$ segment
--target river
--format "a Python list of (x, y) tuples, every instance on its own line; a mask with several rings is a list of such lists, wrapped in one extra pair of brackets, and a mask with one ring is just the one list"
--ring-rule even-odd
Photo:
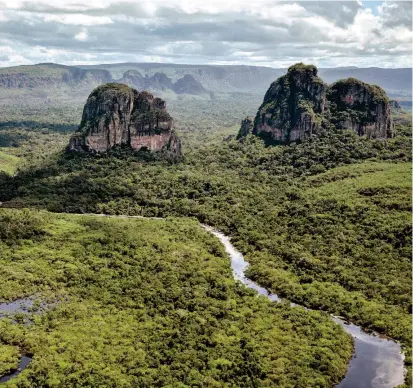
[[(350, 362), (346, 376), (335, 388), (393, 388), (403, 383), (404, 379), (404, 367), (400, 344), (394, 341), (380, 337), (374, 333), (366, 333), (357, 325), (350, 323), (350, 324), (339, 318), (332, 316), (332, 319), (343, 327), (345, 331), (353, 336), (355, 343), (355, 348), (353, 357)], [(272, 301), (278, 302), (282, 299), (275, 294), (270, 294), (267, 290), (245, 276), (245, 271), (248, 265), (243, 256), (231, 243), (229, 237), (209, 226), (203, 225), (206, 230), (212, 233), (221, 241), (230, 257), (233, 274), (235, 279), (240, 281), (246, 286), (269, 298)]]
[[(393, 388), (403, 383), (404, 379), (404, 367), (400, 344), (389, 339), (382, 338), (374, 333), (366, 333), (358, 326), (347, 322), (337, 317), (332, 316), (333, 320), (342, 326), (347, 333), (351, 334), (355, 342), (355, 348), (353, 357), (350, 362), (346, 376), (335, 388)], [(231, 267), (235, 279), (240, 281), (247, 287), (275, 302), (279, 302), (282, 299), (275, 294), (271, 294), (267, 290), (245, 276), (245, 271), (248, 265), (242, 253), (237, 250), (231, 243), (229, 237), (209, 226), (201, 225), (208, 231), (215, 235), (225, 247), (231, 261)], [(9, 303), (0, 303), (0, 315), (6, 313), (14, 313), (27, 310), (32, 304), (29, 298), (22, 303), (17, 301)], [(29, 365), (31, 358), (24, 354), (19, 361), (19, 369), (5, 376), (0, 377), (0, 383), (5, 382), (16, 376)], [(146, 218), (139, 216), (128, 216), (120, 215), (108, 217), (121, 218)], [(151, 218), (161, 220), (163, 218)], [(25, 306), (28, 301), (29, 305)]]

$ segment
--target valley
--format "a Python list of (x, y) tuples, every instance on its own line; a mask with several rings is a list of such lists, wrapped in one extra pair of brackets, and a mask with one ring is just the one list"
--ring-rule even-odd
[[(400, 342), (408, 372), (411, 367), (411, 117), (407, 111), (392, 113), (395, 134), (387, 138), (367, 138), (350, 129), (330, 128), (282, 146), (268, 146), (263, 139), (252, 134), (236, 140), (242, 118), (257, 113), (264, 95), (236, 91), (214, 94), (214, 98), (194, 95), (159, 93), (166, 102), (182, 145), (183, 159), (176, 163), (144, 150), (137, 152), (121, 146), (96, 155), (64, 152), (70, 137), (80, 122), (86, 97), (78, 98), (74, 87), (64, 99), (57, 98), (43, 110), (44, 100), (35, 98), (15, 109), (15, 103), (3, 104), (0, 132), (0, 201), (0, 223), (3, 281), (0, 298), (5, 302), (36, 295), (39, 301), (61, 300), (55, 307), (31, 318), (34, 323), (26, 327), (22, 320), (1, 319), (0, 340), (6, 356), (0, 364), (0, 376), (15, 369), (22, 354), (34, 356), (27, 369), (6, 383), (13, 387), (40, 386), (101, 386), (152, 386), (281, 387), (330, 387), (339, 384), (345, 375), (354, 347), (351, 337), (330, 319), (330, 314), (340, 316), (369, 331), (374, 331)], [(210, 225), (231, 237), (232, 246), (242, 253), (249, 265), (244, 275), (286, 302), (272, 303), (232, 279), (230, 261), (219, 241), (201, 228), (199, 222)], [(164, 218), (160, 220), (98, 217), (86, 213)], [(290, 306), (290, 301), (316, 311)], [(411, 385), (410, 372), (406, 373), (405, 386)], [(55, 95), (64, 95), (64, 88), (58, 88)]]

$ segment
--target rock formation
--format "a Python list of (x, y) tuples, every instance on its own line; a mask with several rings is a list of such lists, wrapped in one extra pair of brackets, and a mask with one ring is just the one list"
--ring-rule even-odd
[(178, 94), (198, 94), (207, 93), (207, 92), (200, 82), (196, 81), (194, 77), (191, 75), (186, 74), (181, 78), (177, 80), (173, 87), (173, 90)]
[(403, 110), (402, 106), (400, 104), (397, 100), (390, 100), (389, 102), (390, 108), (392, 112), (402, 112)]
[(377, 86), (367, 84), (353, 78), (338, 81), (328, 87), (318, 76), (317, 67), (300, 63), (289, 68), (286, 75), (282, 76), (272, 83), (265, 95), (264, 100), (257, 113), (251, 130), (252, 124), (248, 118), (242, 122), (238, 138), (245, 136), (251, 132), (261, 137), (269, 144), (287, 144), (293, 141), (302, 140), (313, 134), (324, 132), (333, 125), (338, 129), (350, 129), (356, 131), (360, 136), (365, 135), (370, 138), (386, 138), (392, 136), (392, 126), (389, 101), (384, 90)]
[(148, 85), (151, 89), (158, 90), (171, 90), (175, 87), (172, 81), (166, 74), (160, 72), (156, 72), (148, 81)]
[(26, 89), (41, 88), (56, 88), (64, 86), (69, 87), (73, 87), (93, 85), (93, 86), (112, 81), (112, 77), (109, 71), (101, 69), (93, 69), (87, 70), (75, 67), (55, 64), (51, 63), (45, 63), (36, 65), (18, 66), (12, 68), (0, 70), (0, 88), (22, 88)]
[(391, 137), (393, 128), (392, 121), (390, 115), (390, 107), (389, 100), (384, 90), (377, 86), (367, 84), (354, 78), (349, 78), (344, 80), (340, 80), (331, 85), (328, 92), (328, 99), (330, 106), (330, 121), (339, 129), (350, 129), (355, 131), (361, 136), (365, 135), (369, 138), (384, 138)]
[(121, 81), (121, 83), (124, 83), (137, 89), (138, 90), (146, 90), (147, 88), (145, 79), (139, 71), (135, 70), (129, 70), (125, 72)]
[(192, 75), (185, 74), (182, 78), (178, 79), (175, 83), (165, 74), (161, 72), (156, 72), (153, 76), (149, 77), (147, 76), (143, 77), (139, 71), (135, 70), (129, 70), (124, 73), (121, 82), (140, 90), (151, 90), (162, 91), (171, 90), (178, 94), (194, 94), (192, 95), (207, 93), (207, 92), (201, 83), (196, 80)]
[(252, 133), (253, 127), (253, 119), (251, 116), (247, 116), (241, 123), (241, 126), (239, 132), (237, 136), (238, 139), (242, 137), (244, 137)]
[(273, 82), (265, 95), (264, 100), (258, 111), (254, 121), (253, 133), (262, 137), (271, 143), (286, 143), (297, 140), (303, 139), (312, 133), (320, 130), (326, 102), (326, 86), (323, 82), (317, 75), (317, 68), (314, 66), (306, 66), (302, 64), (296, 64), (288, 69), (287, 74), (279, 78)]
[(148, 92), (140, 92), (123, 84), (109, 83), (96, 88), (90, 95), (84, 108), (82, 119), (78, 132), (73, 135), (68, 146), (68, 151), (79, 151), (95, 153), (103, 153), (117, 146), (129, 147), (135, 150), (146, 149), (152, 151), (163, 151), (175, 157), (181, 156), (181, 143), (172, 127), (174, 122), (165, 109), (166, 105), (164, 101), (159, 98), (155, 98)]

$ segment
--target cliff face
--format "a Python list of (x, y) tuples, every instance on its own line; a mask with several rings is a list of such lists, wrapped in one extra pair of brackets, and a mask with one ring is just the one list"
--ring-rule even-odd
[[(300, 63), (289, 68), (287, 74), (273, 82), (265, 95), (264, 100), (258, 111), (254, 121), (252, 133), (261, 137), (269, 144), (287, 144), (292, 141), (301, 140), (315, 133), (320, 133), (328, 129), (332, 125), (339, 129), (350, 129), (356, 131), (360, 136), (364, 135), (370, 138), (386, 138), (392, 136), (392, 124), (389, 101), (384, 90), (377, 86), (366, 84), (353, 78), (338, 81), (329, 87), (317, 76), (317, 67)], [(246, 136), (250, 131), (249, 124), (244, 120), (241, 125), (238, 137)]]
[(330, 120), (338, 129), (350, 129), (356, 131), (360, 136), (365, 135), (369, 138), (385, 138), (392, 137), (393, 127), (390, 115), (390, 105), (389, 100), (384, 90), (377, 86), (367, 84), (354, 78), (350, 78), (345, 80), (340, 80), (330, 86), (328, 93), (328, 98), (330, 105)]
[(279, 78), (273, 82), (265, 95), (264, 100), (258, 111), (254, 121), (253, 133), (262, 137), (271, 143), (286, 143), (304, 138), (314, 132), (320, 129), (323, 115), (325, 110), (326, 98), (326, 86), (323, 82), (317, 75), (317, 70), (315, 66), (306, 66), (302, 64), (298, 64), (289, 68), (287, 74)]
[(140, 90), (158, 90), (160, 91), (171, 90), (178, 94), (194, 94), (192, 95), (207, 93), (206, 90), (200, 82), (196, 81), (193, 76), (186, 74), (173, 83), (171, 78), (167, 77), (164, 73), (158, 72), (150, 77), (143, 77), (139, 71), (133, 70), (129, 70), (124, 73), (121, 82), (125, 83)]
[(166, 105), (164, 101), (147, 92), (139, 92), (123, 84), (107, 84), (99, 87), (91, 93), (85, 105), (79, 131), (72, 136), (68, 147), (68, 151), (83, 151), (97, 153), (105, 152), (116, 146), (126, 146), (136, 150), (145, 148), (151, 151), (164, 151), (177, 157), (181, 156), (181, 144), (173, 129), (173, 120), (166, 110)]
[(84, 85), (93, 85), (95, 86), (104, 82), (111, 82), (112, 78), (109, 71), (101, 69), (94, 69), (86, 70), (76, 67), (53, 64), (41, 64), (30, 66), (19, 66), (12, 68), (6, 73), (0, 72), (0, 88), (42, 88), (66, 86), (73, 87)]

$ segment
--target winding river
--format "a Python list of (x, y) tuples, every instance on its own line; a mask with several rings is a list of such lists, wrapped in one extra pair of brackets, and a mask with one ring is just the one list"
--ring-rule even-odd
[[(353, 357), (350, 362), (346, 376), (336, 388), (393, 388), (403, 383), (404, 379), (404, 371), (403, 358), (400, 345), (396, 342), (378, 336), (374, 333), (366, 333), (358, 326), (347, 322), (337, 317), (332, 316), (332, 319), (343, 327), (345, 331), (353, 336), (355, 343), (355, 349)], [(271, 294), (267, 290), (245, 276), (245, 271), (248, 265), (243, 256), (231, 243), (229, 237), (209, 226), (202, 225), (207, 231), (213, 234), (221, 241), (230, 257), (234, 278), (242, 282), (245, 286), (254, 290), (259, 294), (265, 296), (272, 301), (277, 302), (282, 299), (275, 294)], [(5, 376), (0, 376), (0, 383), (5, 382), (16, 376), (30, 364), (31, 357), (24, 355), (20, 358), (19, 369)], [(10, 302), (12, 303), (0, 303), (0, 316), (5, 313), (17, 313), (22, 309), (22, 303)], [(128, 216), (120, 215), (107, 217), (128, 218), (146, 218), (139, 216)], [(27, 299), (25, 304), (24, 311), (32, 304)]]
[[(332, 319), (343, 327), (345, 331), (353, 336), (355, 343), (355, 349), (353, 357), (350, 362), (346, 376), (336, 388), (393, 388), (403, 383), (404, 379), (404, 371), (403, 358), (400, 345), (392, 340), (381, 338), (374, 333), (366, 333), (361, 328), (356, 325), (347, 323), (342, 319), (332, 316)], [(229, 237), (209, 226), (203, 225), (206, 230), (212, 233), (221, 241), (230, 257), (231, 261), (231, 265), (235, 279), (240, 281), (246, 286), (269, 298), (273, 302), (282, 300), (275, 294), (271, 294), (265, 289), (245, 276), (245, 271), (248, 265), (243, 256), (231, 243)]]

